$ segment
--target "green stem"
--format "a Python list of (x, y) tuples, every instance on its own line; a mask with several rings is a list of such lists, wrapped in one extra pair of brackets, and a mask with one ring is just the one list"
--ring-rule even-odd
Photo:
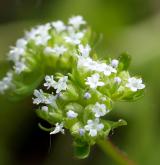
[(117, 164), (118, 165), (135, 165), (135, 163), (129, 159), (125, 153), (124, 153), (113, 144), (112, 144), (110, 140), (99, 140), (97, 143), (102, 150), (103, 150), (105, 154), (111, 157)]

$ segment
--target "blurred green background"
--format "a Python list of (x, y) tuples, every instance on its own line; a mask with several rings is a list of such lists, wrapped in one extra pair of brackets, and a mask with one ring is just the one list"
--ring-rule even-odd
[[(134, 103), (117, 103), (114, 108), (115, 110), (109, 117), (116, 120), (123, 117), (128, 122), (128, 126), (123, 127), (116, 130), (110, 135), (110, 139), (127, 154), (129, 158), (135, 161), (139, 165), (160, 165), (160, 132), (159, 128), (160, 124), (160, 72), (159, 74), (160, 66), (160, 1), (158, 0), (69, 0), (0, 0), (0, 70), (4, 70), (4, 65), (1, 64), (6, 55), (10, 45), (13, 45), (17, 38), (23, 34), (24, 30), (29, 28), (36, 24), (38, 24), (59, 19), (66, 21), (70, 16), (79, 14), (83, 15), (97, 36), (97, 51), (99, 55), (104, 57), (108, 55), (116, 58), (122, 51), (128, 51), (132, 57), (132, 63), (130, 69), (133, 75), (137, 73), (143, 76), (147, 87), (145, 97), (139, 101)], [(96, 146), (93, 147), (89, 158), (82, 160), (73, 159), (72, 140), (69, 135), (58, 135), (51, 137), (45, 132), (39, 129), (37, 123), (41, 121), (36, 115), (33, 109), (31, 96), (18, 102), (14, 102), (0, 96), (0, 165), (89, 165), (117, 165), (114, 161), (104, 155), (102, 151)]]

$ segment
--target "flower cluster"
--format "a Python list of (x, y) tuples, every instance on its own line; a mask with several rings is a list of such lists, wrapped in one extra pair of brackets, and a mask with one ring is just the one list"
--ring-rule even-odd
[[(87, 148), (96, 143), (97, 140), (101, 138), (105, 138), (113, 128), (126, 124), (122, 119), (117, 122), (110, 122), (105, 120), (105, 116), (112, 110), (112, 103), (117, 100), (130, 101), (136, 100), (142, 96), (145, 86), (143, 83), (141, 78), (131, 77), (128, 71), (129, 57), (127, 54), (123, 54), (117, 59), (98, 60), (94, 58), (96, 54), (89, 43), (90, 35), (91, 34), (90, 29), (87, 28), (86, 23), (82, 16), (76, 16), (70, 18), (67, 25), (60, 20), (42, 25), (36, 27), (25, 33), (24, 37), (16, 41), (16, 46), (12, 47), (9, 53), (9, 58), (13, 63), (13, 70), (4, 78), (0, 81), (0, 89), (1, 93), (13, 86), (16, 94), (28, 94), (26, 93), (34, 90), (33, 104), (38, 104), (37, 113), (40, 117), (48, 122), (53, 126), (50, 131), (50, 134), (65, 133), (65, 129), (69, 130), (74, 139), (74, 144), (76, 148)], [(87, 155), (77, 155), (82, 158), (88, 156)], [(36, 87), (42, 85), (40, 90), (35, 89)], [(24, 77), (29, 79), (24, 82)], [(22, 88), (22, 84), (26, 88)], [(18, 80), (20, 76), (22, 79)], [(20, 83), (16, 81), (22, 81)]]

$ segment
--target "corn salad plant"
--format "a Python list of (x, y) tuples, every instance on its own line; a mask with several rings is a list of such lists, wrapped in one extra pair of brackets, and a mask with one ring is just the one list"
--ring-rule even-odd
[(125, 52), (116, 59), (107, 58), (103, 60), (98, 58), (98, 56), (93, 47), (91, 30), (86, 23), (82, 16), (76, 16), (69, 18), (67, 25), (59, 20), (34, 27), (30, 31), (26, 31), (23, 37), (17, 40), (15, 46), (12, 46), (8, 54), (8, 59), (12, 65), (11, 69), (7, 72), (5, 77), (0, 80), (0, 93), (16, 99), (33, 94), (33, 102), (36, 106), (37, 115), (44, 120), (51, 124), (52, 128), (48, 129), (41, 126), (41, 128), (49, 131), (51, 135), (59, 133), (65, 134), (65, 131), (68, 130), (72, 136), (75, 155), (79, 158), (85, 158), (89, 155), (90, 147), (100, 140), (105, 140), (111, 130), (123, 125), (126, 125), (126, 121), (122, 119), (115, 121), (106, 120), (107, 114), (112, 111), (113, 103), (117, 101), (134, 101), (143, 96), (145, 86), (140, 77), (132, 77), (128, 71), (128, 69), (130, 62), (130, 58)]

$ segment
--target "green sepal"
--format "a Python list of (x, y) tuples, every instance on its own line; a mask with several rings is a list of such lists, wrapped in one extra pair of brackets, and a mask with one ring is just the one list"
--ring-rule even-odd
[(53, 112), (46, 112), (40, 109), (37, 109), (36, 112), (39, 117), (44, 120), (45, 120), (51, 124), (56, 124), (54, 123), (58, 122), (62, 121), (63, 117), (62, 114)]
[(144, 96), (144, 90), (142, 89), (143, 90), (139, 90), (135, 92), (131, 92), (133, 93), (127, 95), (127, 97), (124, 93), (124, 97), (121, 98), (121, 101), (125, 101), (132, 102), (136, 101), (140, 99)]
[(77, 91), (76, 90), (76, 89), (73, 85), (69, 84), (66, 91), (64, 92), (62, 92), (64, 93), (60, 96), (62, 100), (67, 101), (74, 101), (78, 100), (79, 96)]
[(78, 159), (83, 159), (87, 157), (88, 157), (88, 156), (90, 152), (90, 145), (88, 143), (80, 141), (81, 140), (76, 140), (76, 142), (75, 140), (73, 144), (74, 148), (74, 153), (75, 157), (80, 158)]

